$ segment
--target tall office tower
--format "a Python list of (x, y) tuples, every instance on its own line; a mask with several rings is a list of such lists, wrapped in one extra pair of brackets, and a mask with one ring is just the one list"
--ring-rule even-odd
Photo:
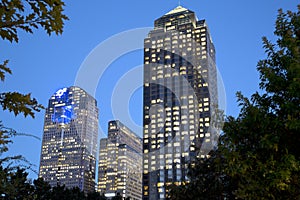
[(198, 20), (194, 12), (179, 6), (155, 21), (155, 26), (144, 40), (144, 78), (143, 127), (143, 200), (149, 200), (166, 199), (168, 195), (167, 186), (171, 184), (179, 185), (188, 181), (187, 172), (188, 164), (198, 156), (204, 156), (212, 147), (211, 143), (213, 135), (216, 131), (212, 126), (212, 117), (214, 109), (217, 105), (217, 80), (215, 60), (215, 49), (210, 36), (208, 28), (204, 20)]
[(51, 96), (46, 110), (44, 124), (44, 129), (41, 152), (39, 176), (45, 179), (51, 186), (64, 185), (69, 188), (77, 187), (86, 192), (95, 191), (95, 173), (98, 135), (98, 110), (96, 100), (82, 89), (78, 87), (73, 86), (71, 87), (61, 89)]
[(104, 138), (100, 140), (99, 166), (98, 177), (98, 191), (108, 197), (113, 197), (119, 193), (122, 197), (126, 198), (130, 197), (130, 199), (136, 200), (140, 200), (142, 197), (142, 139), (133, 132), (118, 120), (108, 122), (108, 138)]

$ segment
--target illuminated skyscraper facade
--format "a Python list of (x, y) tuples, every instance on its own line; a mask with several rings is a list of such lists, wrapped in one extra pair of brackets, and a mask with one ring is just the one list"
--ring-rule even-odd
[(211, 125), (214, 109), (217, 105), (218, 96), (217, 91), (217, 80), (215, 60), (215, 49), (207, 26), (204, 20), (198, 20), (194, 12), (180, 6), (177, 7), (155, 21), (155, 27), (144, 40), (144, 71), (143, 134), (143, 200), (149, 200), (166, 199), (168, 194), (167, 186), (171, 184), (179, 185), (188, 181), (187, 172), (188, 164), (197, 156), (205, 156), (205, 153), (201, 147), (206, 143), (210, 143), (215, 132)]
[(104, 194), (108, 197), (112, 197), (119, 193), (123, 198), (129, 198), (133, 200), (138, 200), (142, 199), (142, 139), (133, 132), (118, 120), (108, 122), (108, 138), (104, 138), (100, 140), (99, 162), (98, 181), (98, 192)]
[(52, 95), (50, 99), (45, 113), (44, 128), (41, 152), (39, 175), (52, 186), (63, 185), (70, 188), (74, 187), (78, 187), (82, 190), (88, 192), (95, 190), (95, 175), (97, 148), (98, 132), (98, 110), (96, 100), (82, 89), (78, 87), (73, 86), (68, 88), (62, 88)]

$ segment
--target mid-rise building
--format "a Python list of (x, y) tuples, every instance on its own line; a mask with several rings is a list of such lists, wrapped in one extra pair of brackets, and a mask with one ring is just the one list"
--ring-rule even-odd
[(83, 191), (90, 192), (95, 190), (95, 174), (98, 136), (98, 112), (97, 103), (95, 99), (81, 88), (73, 86), (68, 88), (62, 88), (52, 95), (49, 101), (45, 114), (43, 135), (40, 162), (39, 177), (41, 177), (52, 186), (60, 185), (64, 185), (69, 188), (78, 187)]
[(98, 191), (108, 197), (112, 197), (117, 195), (118, 193), (124, 198), (129, 198), (135, 200), (140, 200), (142, 197), (142, 139), (138, 136), (132, 131), (118, 120), (108, 122), (108, 138), (102, 138), (100, 142), (98, 180)]
[(143, 117), (143, 200), (151, 200), (166, 199), (168, 195), (168, 191), (167, 186), (172, 184), (179, 185), (188, 182), (187, 171), (189, 163), (198, 156), (205, 156), (201, 147), (202, 144), (211, 142), (213, 135), (216, 134), (212, 124), (212, 116), (217, 105), (218, 98), (217, 89), (217, 77), (215, 59), (215, 50), (208, 27), (205, 20), (198, 20), (194, 12), (180, 6), (178, 6), (155, 21), (154, 29), (150, 31), (144, 42), (144, 84)]

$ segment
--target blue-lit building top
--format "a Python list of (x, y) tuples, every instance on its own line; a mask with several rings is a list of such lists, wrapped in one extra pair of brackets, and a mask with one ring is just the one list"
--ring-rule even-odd
[(53, 99), (57, 102), (59, 102), (59, 104), (54, 105), (54, 109), (52, 117), (52, 121), (55, 123), (64, 124), (69, 124), (74, 117), (73, 106), (75, 104), (72, 104), (72, 98), (68, 97), (70, 96), (68, 88), (62, 88), (57, 91), (54, 96), (55, 98)]
[(43, 134), (43, 138), (41, 152), (41, 157), (39, 175), (52, 186), (56, 186), (57, 184), (64, 185), (69, 188), (78, 187), (82, 190), (87, 191), (93, 191), (95, 187), (95, 173), (98, 135), (98, 110), (96, 100), (82, 89), (78, 87), (73, 86), (68, 88), (61, 88), (54, 93), (49, 100), (48, 106), (46, 109)]

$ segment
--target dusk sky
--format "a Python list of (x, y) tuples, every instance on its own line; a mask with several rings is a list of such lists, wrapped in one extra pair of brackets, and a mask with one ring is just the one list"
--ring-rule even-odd
[[(112, 36), (122, 32), (139, 28), (153, 27), (155, 20), (179, 5), (177, 0), (136, 0), (122, 1), (118, 0), (102, 1), (91, 0), (87, 1), (70, 1), (66, 1), (65, 14), (71, 19), (66, 22), (63, 34), (59, 36), (54, 35), (50, 37), (41, 29), (35, 31), (33, 35), (19, 31), (19, 44), (12, 44), (7, 41), (0, 41), (2, 51), (0, 57), (1, 62), (6, 59), (10, 59), (9, 66), (14, 74), (7, 76), (1, 87), (1, 91), (17, 91), (23, 93), (31, 93), (42, 104), (47, 108), (48, 100), (58, 89), (74, 85), (77, 74), (84, 61), (94, 48)], [(299, 0), (245, 0), (241, 1), (233, 0), (196, 0), (190, 1), (182, 0), (180, 5), (195, 12), (199, 19), (205, 19), (215, 46), (217, 66), (222, 77), (226, 93), (226, 115), (238, 116), (239, 111), (235, 95), (237, 91), (241, 91), (245, 96), (249, 96), (258, 90), (259, 77), (256, 67), (258, 60), (266, 58), (262, 45), (262, 36), (267, 36), (270, 40), (275, 41), (273, 34), (278, 8), (295, 11)], [(98, 102), (99, 112), (99, 136), (104, 137), (107, 133), (107, 122), (115, 118), (111, 109), (112, 93), (122, 76), (132, 69), (143, 64), (143, 50), (137, 50), (124, 55), (112, 61), (100, 78), (95, 95)], [(16, 117), (11, 113), (5, 111), (0, 114), (0, 118), (5, 126), (14, 128), (17, 132), (32, 134), (40, 138), (42, 137), (45, 110), (36, 114), (35, 120), (21, 116)], [(41, 140), (31, 137), (17, 137), (11, 146), (9, 155), (22, 154), (32, 163), (36, 165), (37, 172), (40, 158)], [(117, 102), (129, 101), (128, 108), (132, 119), (138, 126), (142, 127), (142, 88), (140, 88), (127, 99), (117, 98)], [(37, 174), (31, 173), (30, 178), (36, 178)], [(107, 48), (108, 53), (116, 50)], [(104, 59), (99, 55), (98, 62)], [(112, 48), (119, 48), (116, 43)], [(136, 131), (140, 130), (129, 126)], [(125, 85), (130, 87), (130, 82)], [(137, 81), (142, 79), (137, 77)], [(136, 133), (141, 136), (141, 132)]]

